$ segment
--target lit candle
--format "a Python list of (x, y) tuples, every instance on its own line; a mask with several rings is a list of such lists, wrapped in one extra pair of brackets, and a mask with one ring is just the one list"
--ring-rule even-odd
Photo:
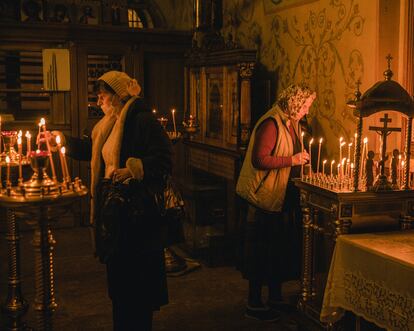
[(27, 155), (30, 154), (31, 150), (31, 135), (29, 131), (26, 131), (25, 137), (27, 138)]
[(322, 176), (324, 176), (325, 170), (325, 165), (327, 161), (328, 160), (323, 160), (322, 169)]
[(52, 174), (52, 178), (55, 182), (56, 180), (56, 174), (54, 165), (53, 158), (50, 146), (48, 137), (47, 136), (46, 127), (44, 121), (44, 119), (41, 120), (43, 120), (43, 124), (42, 124), (44, 131), (44, 136), (46, 143), (47, 149), (49, 153), (50, 166), (51, 166)]
[(402, 160), (401, 165), (401, 185), (403, 185), (404, 181), (404, 170), (405, 162), (406, 161)]
[(331, 162), (330, 171), (331, 177), (333, 177), (333, 165), (335, 162), (335, 160), (332, 160)]
[(398, 164), (398, 182), (400, 186), (401, 184), (401, 158), (402, 158), (401, 154), (399, 154), (398, 159), (399, 159)]
[(351, 148), (353, 144), (352, 142), (348, 144), (348, 159), (351, 160)]
[[(17, 140), (18, 145), (19, 163), (19, 181), (22, 181), (22, 139), (21, 135), (19, 135)], [(19, 134), (22, 132), (20, 130)]]
[[(2, 137), (1, 133), (2, 125), (2, 119), (0, 115), (0, 153), (1, 155), (2, 145)], [(1, 177), (0, 180), (1, 182)], [(1, 169), (1, 165), (0, 167)]]
[(173, 123), (174, 133), (176, 137), (177, 132), (176, 128), (175, 113), (176, 110), (174, 108), (170, 111), (172, 111), (172, 115)]
[(346, 160), (346, 158), (343, 158), (341, 162), (341, 175), (344, 176), (344, 168)]
[(360, 173), (360, 177), (363, 178), (364, 176), (365, 170), (366, 154), (368, 138), (366, 136), (363, 141), (363, 150), (361, 154), (361, 158)]
[(66, 181), (69, 182), (70, 182), (71, 179), (69, 173), (67, 164), (65, 154), (65, 147), (62, 147), (60, 150), (63, 160), (63, 168), (65, 169), (66, 177)]
[(67, 176), (66, 171), (65, 164), (64, 166), (64, 161), (61, 149), (61, 139), (59, 135), (55, 138), (57, 146), (57, 147), (59, 154), (60, 161), (62, 170), (62, 173), (63, 181), (65, 181)]
[(354, 135), (354, 159), (353, 161), (355, 164), (356, 160), (356, 156), (355, 158), (356, 154), (355, 156), (356, 150), (357, 140), (357, 136), (358, 136), (356, 132)]
[(312, 159), (311, 146), (314, 140), (313, 137), (309, 142), (309, 174), (311, 178), (312, 176)]
[(320, 138), (319, 143), (318, 151), (317, 166), (317, 173), (319, 173), (320, 158), (321, 148), (322, 143), (323, 139), (324, 138)]
[(301, 160), (300, 158), (301, 164), (301, 179), (303, 180), (304, 164), (302, 161), (302, 157), (304, 150), (304, 141), (303, 143), (304, 134), (305, 134), (302, 130), (301, 135)]
[(343, 137), (340, 137), (339, 141), (339, 145), (340, 149), (339, 150), (339, 159), (341, 162), (342, 158), (342, 149), (343, 143), (342, 145)]
[(351, 163), (350, 168), (351, 166), (351, 174), (349, 175), (353, 176), (354, 168), (354, 163)]
[(337, 166), (337, 175), (340, 182), (341, 179), (341, 163), (339, 162)]
[(11, 185), (10, 180), (10, 157), (8, 156), (6, 156), (7, 172), (6, 183), (6, 187), (10, 186)]

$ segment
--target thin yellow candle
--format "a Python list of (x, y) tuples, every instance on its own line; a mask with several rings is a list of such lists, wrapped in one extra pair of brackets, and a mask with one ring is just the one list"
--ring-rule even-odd
[(357, 162), (356, 161), (355, 155), (356, 151), (357, 140), (357, 136), (358, 136), (356, 132), (354, 135), (354, 158), (353, 163)]
[(62, 173), (63, 180), (65, 181), (67, 176), (66, 171), (64, 164), (64, 162), (61, 150), (61, 139), (59, 135), (55, 138), (57, 146), (57, 147), (59, 154), (60, 161), (61, 165)]
[(354, 168), (354, 163), (351, 163), (350, 168), (351, 166), (351, 171), (350, 175), (353, 176)]
[[(22, 181), (22, 137), (20, 136), (19, 135), (17, 141), (18, 145), (19, 163), (19, 181)], [(21, 132), (22, 131), (18, 132), (21, 133)]]
[(172, 115), (173, 123), (174, 133), (176, 137), (177, 131), (176, 127), (175, 114), (176, 110), (174, 108), (170, 111), (172, 111)]
[[(2, 119), (0, 115), (0, 153), (1, 155), (2, 147), (2, 137), (1, 133), (2, 129)], [(0, 180), (1, 182), (1, 177)], [(1, 165), (0, 167), (1, 169)]]
[(323, 139), (324, 138), (320, 138), (319, 143), (318, 151), (317, 166), (317, 173), (319, 173), (320, 159), (321, 147)]
[(339, 159), (341, 162), (342, 158), (342, 149), (343, 143), (342, 145), (343, 137), (340, 137), (339, 142)]
[(401, 154), (399, 154), (398, 159), (399, 159), (398, 164), (398, 182), (400, 186), (401, 184), (401, 158), (402, 158)]
[(348, 144), (348, 159), (351, 160), (351, 148), (353, 144), (352, 142)]
[(11, 185), (10, 180), (10, 157), (8, 156), (6, 156), (7, 172), (6, 182), (6, 186), (10, 186)]
[(27, 155), (29, 155), (31, 151), (31, 135), (29, 131), (26, 131), (25, 137), (27, 138)]
[(312, 176), (312, 159), (311, 146), (314, 140), (313, 137), (309, 142), (309, 174), (311, 178)]
[(303, 180), (304, 165), (302, 161), (302, 157), (304, 150), (304, 141), (303, 143), (304, 134), (305, 134), (302, 130), (301, 135), (301, 161), (300, 159), (301, 163), (301, 179)]
[(327, 162), (326, 158), (324, 161), (323, 159), (322, 170), (322, 176), (324, 176), (325, 172), (325, 165)]
[(360, 177), (363, 178), (364, 176), (365, 169), (366, 155), (366, 151), (367, 147), (368, 139), (366, 136), (363, 141), (363, 150), (361, 156), (360, 174)]
[(340, 182), (341, 179), (341, 163), (338, 163), (337, 168), (337, 175)]
[[(52, 172), (52, 178), (55, 182), (56, 180), (56, 174), (54, 165), (53, 158), (50, 146), (48, 137), (47, 136), (46, 128), (44, 119), (42, 117), (41, 121), (42, 127), (43, 127), (46, 144), (49, 155), (50, 164)], [(43, 124), (42, 122), (43, 119)]]
[(331, 163), (330, 170), (330, 174), (332, 178), (333, 176), (333, 166), (335, 162), (335, 160), (332, 160)]
[(67, 164), (65, 154), (65, 147), (62, 147), (60, 150), (63, 160), (63, 166), (65, 170), (66, 176), (66, 181), (68, 181), (68, 183), (71, 179), (69, 173)]

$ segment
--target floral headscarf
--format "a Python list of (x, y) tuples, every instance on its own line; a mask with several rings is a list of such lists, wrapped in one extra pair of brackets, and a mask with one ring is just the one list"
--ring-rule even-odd
[(306, 86), (302, 84), (297, 84), (299, 85), (292, 84), (285, 89), (281, 92), (278, 98), (277, 103), (282, 110), (284, 112), (290, 116), (294, 117), (299, 111), (305, 102), (311, 97), (316, 98), (316, 93), (311, 90)]

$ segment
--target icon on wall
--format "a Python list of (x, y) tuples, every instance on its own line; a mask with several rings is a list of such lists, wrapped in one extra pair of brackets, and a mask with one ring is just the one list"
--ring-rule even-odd
[(101, 6), (99, 1), (81, 1), (79, 6), (78, 8), (78, 12), (77, 23), (84, 24), (89, 24), (93, 25), (100, 24), (101, 18)]
[(41, 22), (44, 20), (43, 15), (43, 2), (40, 0), (22, 0), (21, 3), (21, 21), (30, 23)]
[(69, 53), (69, 49), (42, 49), (43, 61), (43, 75), (44, 89), (47, 91), (70, 91), (70, 72)]
[(49, 22), (60, 23), (70, 23), (72, 22), (72, 18), (71, 7), (68, 3), (62, 1), (58, 1), (54, 2), (50, 1), (49, 3), (48, 1), (48, 12), (47, 10), (48, 16), (47, 21)]

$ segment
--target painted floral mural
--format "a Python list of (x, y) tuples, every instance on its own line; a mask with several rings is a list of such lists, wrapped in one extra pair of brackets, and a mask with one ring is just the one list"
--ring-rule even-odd
[(289, 10), (276, 10), (278, 5), (282, 4), (284, 0), (269, 3), (274, 0), (235, 0), (224, 2), (225, 34), (231, 33), (239, 44), (244, 47), (257, 49), (259, 59), (269, 70), (278, 73), (278, 91), (293, 82), (303, 82), (307, 84), (317, 92), (318, 97), (310, 113), (310, 119), (315, 132), (327, 137), (332, 136), (336, 137), (343, 136), (348, 138), (353, 136), (356, 121), (345, 102), (352, 98), (356, 88), (356, 82), (364, 78), (364, 57), (361, 51), (351, 41), (362, 36), (364, 32), (365, 19), (360, 9), (360, 4), (355, 0), (318, 0), (296, 1), (298, 5), (294, 6), (295, 1), (289, 1)]

